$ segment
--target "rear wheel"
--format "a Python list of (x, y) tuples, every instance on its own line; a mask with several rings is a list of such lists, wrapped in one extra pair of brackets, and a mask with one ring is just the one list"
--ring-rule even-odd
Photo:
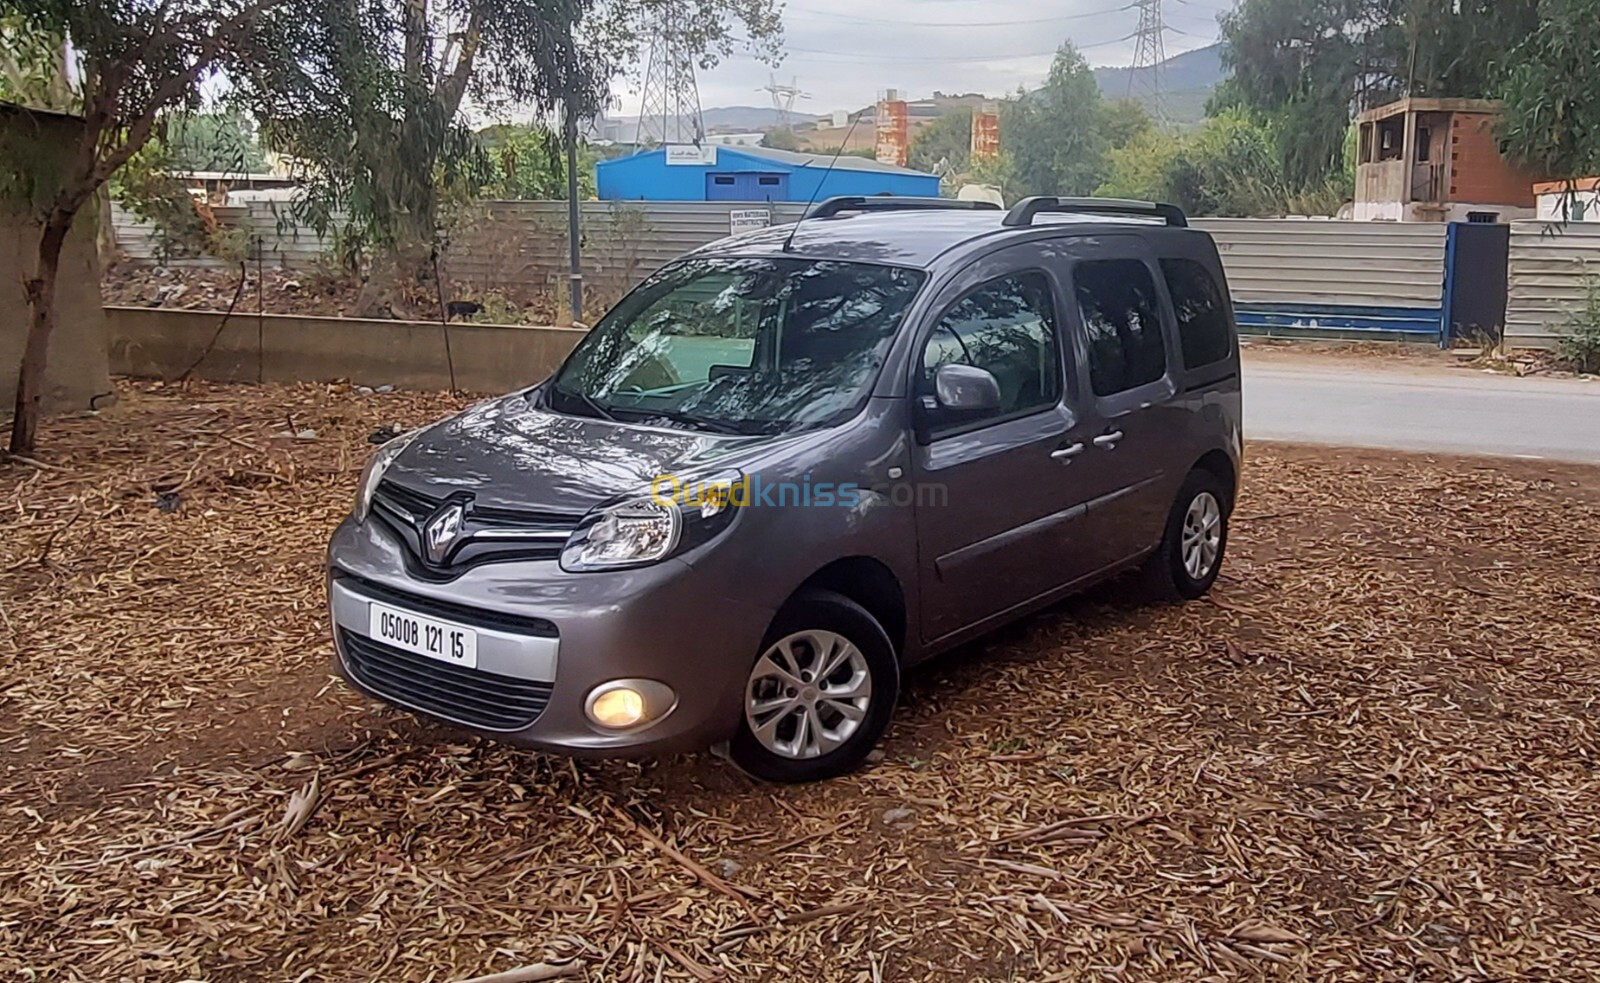
[(1145, 563), (1145, 579), (1153, 594), (1162, 599), (1179, 601), (1199, 598), (1209, 591), (1220, 571), (1225, 555), (1231, 506), (1230, 495), (1220, 479), (1210, 471), (1198, 469), (1190, 474), (1180, 490), (1169, 515), (1161, 544)]
[(749, 774), (766, 781), (805, 782), (841, 776), (857, 767), (886, 731), (898, 694), (899, 675), (893, 647), (880, 624), (866, 610), (845, 596), (827, 591), (808, 591), (791, 600), (777, 615), (746, 681), (742, 722), (729, 747), (730, 757)]

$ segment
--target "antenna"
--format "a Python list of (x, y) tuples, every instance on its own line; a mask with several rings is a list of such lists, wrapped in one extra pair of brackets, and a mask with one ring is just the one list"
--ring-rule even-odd
[(854, 120), (808, 201), (805, 210), (791, 229), (782, 246), (782, 252), (789, 252), (796, 234), (807, 213), (815, 203), (828, 177), (847, 146), (850, 138), (865, 112), (863, 111)]

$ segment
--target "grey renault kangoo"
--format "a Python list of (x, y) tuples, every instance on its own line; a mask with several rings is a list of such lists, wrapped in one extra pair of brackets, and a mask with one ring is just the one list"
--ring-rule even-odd
[(1097, 199), (1028, 198), (1007, 212), (982, 203), (880, 197), (824, 200), (796, 226), (759, 230), (698, 249), (648, 278), (600, 321), (549, 380), (400, 437), (380, 448), (364, 470), (353, 512), (335, 531), (329, 553), (329, 591), (339, 671), (358, 689), (388, 703), (520, 746), (579, 755), (638, 754), (726, 745), (732, 760), (757, 777), (793, 782), (836, 776), (858, 765), (888, 728), (904, 668), (1101, 580), (1138, 568), (1149, 588), (1175, 601), (1205, 594), (1222, 565), (1242, 454), (1239, 354), (1233, 314), (1215, 244), (1172, 206)]

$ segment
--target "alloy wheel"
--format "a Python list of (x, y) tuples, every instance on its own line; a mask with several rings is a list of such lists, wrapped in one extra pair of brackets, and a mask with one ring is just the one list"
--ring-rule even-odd
[(1192, 500), (1184, 517), (1182, 536), (1182, 558), (1186, 572), (1192, 580), (1200, 581), (1209, 575), (1220, 553), (1222, 526), (1222, 511), (1217, 499), (1209, 490), (1200, 493)]
[(839, 633), (818, 630), (793, 633), (777, 641), (757, 660), (747, 683), (745, 713), (750, 732), (764, 748), (787, 759), (803, 760), (821, 757), (847, 742), (865, 720), (872, 696), (872, 679), (867, 659), (858, 647)]

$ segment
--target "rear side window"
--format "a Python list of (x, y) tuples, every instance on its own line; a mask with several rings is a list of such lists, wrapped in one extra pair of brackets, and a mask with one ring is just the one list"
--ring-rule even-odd
[(1002, 277), (970, 292), (950, 307), (930, 336), (923, 358), (924, 391), (932, 393), (934, 375), (945, 364), (966, 364), (987, 370), (996, 377), (1002, 399), (997, 418), (1019, 415), (1054, 405), (1060, 399), (1061, 387), (1050, 282), (1040, 273), (1024, 273)]
[(1103, 260), (1079, 263), (1073, 271), (1077, 298), (1087, 335), (1092, 389), (1097, 396), (1109, 396), (1157, 381), (1166, 373), (1166, 354), (1154, 281), (1146, 264), (1136, 260)]
[(1163, 259), (1160, 263), (1175, 310), (1184, 362), (1191, 369), (1209, 365), (1226, 359), (1232, 352), (1232, 330), (1221, 292), (1213, 275), (1204, 265), (1193, 260), (1179, 259)]

